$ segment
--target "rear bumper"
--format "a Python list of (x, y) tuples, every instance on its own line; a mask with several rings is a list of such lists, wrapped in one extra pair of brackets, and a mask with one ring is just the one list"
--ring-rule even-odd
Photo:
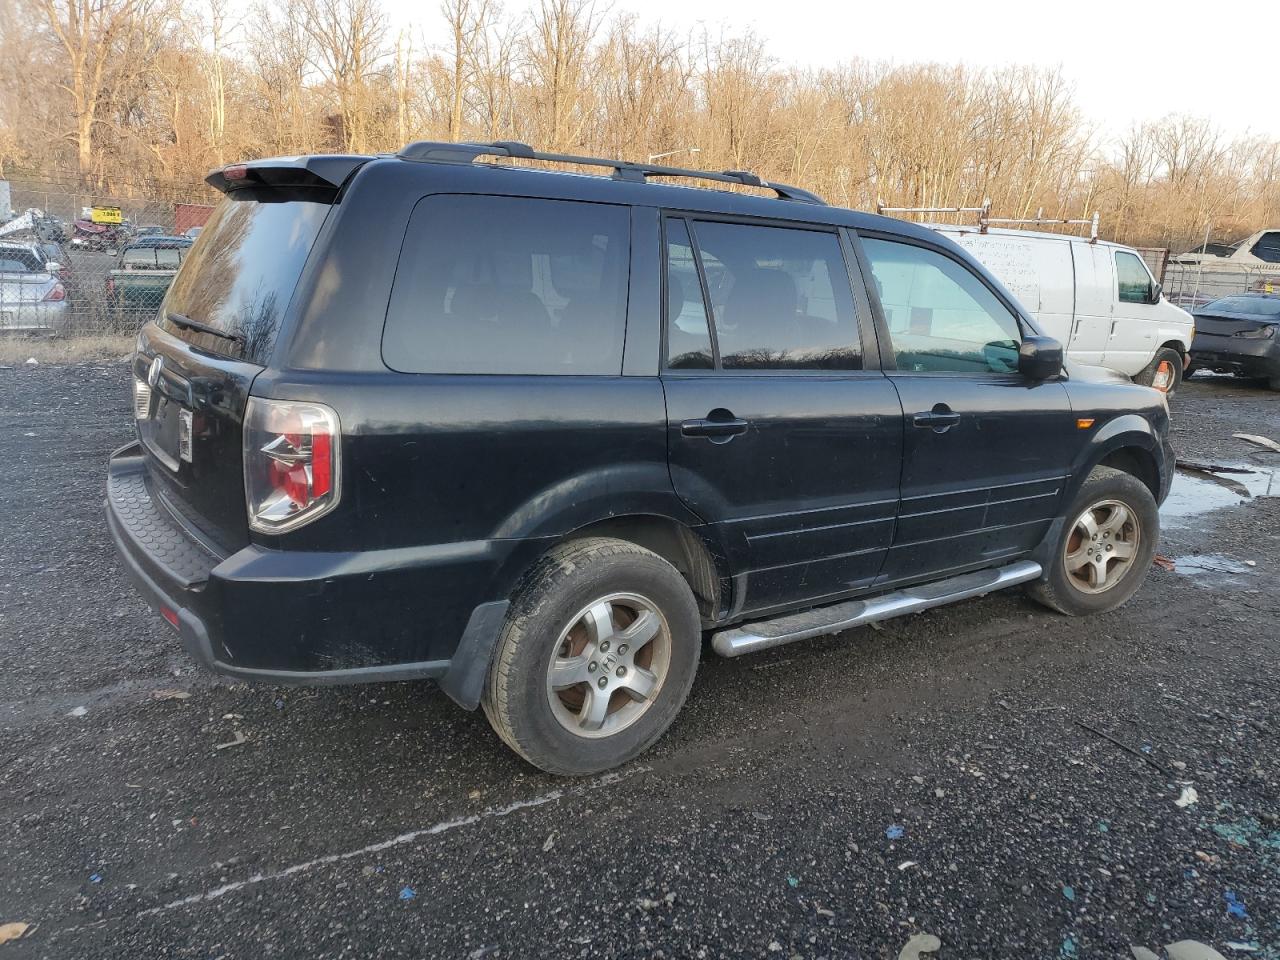
[(1253, 377), (1274, 377), (1280, 375), (1280, 340), (1275, 338), (1257, 339), (1197, 333), (1192, 346), (1191, 357), (1193, 364), (1207, 369), (1227, 371)]
[(60, 301), (48, 301), (9, 303), (0, 303), (0, 331), (26, 331), (64, 333), (67, 327), (70, 314), (69, 302), (65, 299)]
[[(273, 551), (251, 546), (222, 558), (182, 525), (150, 488), (140, 445), (135, 442), (115, 452), (109, 462), (106, 513), (110, 533), (125, 569), (146, 602), (173, 623), (187, 652), (205, 668), (239, 679), (282, 684), (343, 684), (433, 678), (459, 703), (473, 709), (478, 702), (494, 644), (505, 617), (507, 601), (467, 602), (483, 585), (460, 593), (457, 583), (467, 557), (455, 555), (447, 570), (442, 556), (425, 556), (416, 564), (400, 550), (345, 554)], [(474, 570), (465, 573), (475, 585)]]

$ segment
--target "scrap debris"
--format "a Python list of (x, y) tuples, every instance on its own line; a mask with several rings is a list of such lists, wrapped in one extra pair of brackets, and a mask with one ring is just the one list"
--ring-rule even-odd
[(1076, 725), (1106, 740), (1126, 752), (1150, 765), (1162, 774), (1166, 774), (1165, 769), (1148, 755), (1128, 745), (1106, 733), (1082, 721), (1076, 720)]
[(1232, 437), (1243, 440), (1251, 444), (1276, 453), (1280, 453), (1280, 443), (1272, 439), (1257, 435), (1242, 433), (1234, 433)]

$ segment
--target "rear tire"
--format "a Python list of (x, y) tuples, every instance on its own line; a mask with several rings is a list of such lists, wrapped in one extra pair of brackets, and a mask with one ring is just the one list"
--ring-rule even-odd
[(1274, 376), (1268, 379), (1268, 384), (1269, 388), (1274, 391), (1280, 391), (1280, 376)]
[(1167, 387), (1164, 392), (1168, 395), (1173, 395), (1182, 382), (1183, 376), (1183, 358), (1182, 354), (1170, 347), (1161, 347), (1156, 353), (1149, 364), (1132, 379), (1145, 386), (1152, 387), (1161, 363), (1168, 363), (1170, 371), (1170, 379)]
[(558, 546), (537, 562), (518, 587), (498, 642), (481, 703), (492, 727), (510, 747), (535, 766), (556, 775), (589, 775), (620, 765), (642, 753), (661, 737), (680, 710), (692, 685), (701, 650), (700, 618), (694, 596), (678, 570), (655, 553), (626, 541), (590, 537)]
[(1041, 604), (1071, 617), (1112, 611), (1130, 599), (1140, 588), (1151, 565), (1159, 538), (1159, 511), (1150, 490), (1134, 476), (1116, 469), (1099, 466), (1089, 475), (1066, 513), (1066, 523), (1053, 547), (1046, 579), (1028, 587), (1029, 594)]

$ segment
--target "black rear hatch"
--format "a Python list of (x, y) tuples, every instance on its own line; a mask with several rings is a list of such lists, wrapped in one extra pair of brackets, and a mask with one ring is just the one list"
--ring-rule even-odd
[(186, 257), (161, 306), (158, 318), (143, 329), (134, 361), (135, 419), (147, 458), (152, 490), (190, 531), (224, 555), (247, 545), (249, 537), (243, 475), (242, 427), (248, 395), (255, 378), (267, 366), (303, 268), (345, 176), (359, 164), (350, 162), (330, 171), (337, 182), (326, 181), (307, 168), (308, 162), (358, 158), (306, 158), (286, 161), (263, 161), (216, 172), (208, 180), (227, 193)]

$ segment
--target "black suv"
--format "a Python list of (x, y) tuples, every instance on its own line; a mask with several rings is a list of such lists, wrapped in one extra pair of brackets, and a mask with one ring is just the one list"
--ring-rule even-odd
[[(123, 563), (193, 656), (216, 672), (275, 683), (342, 683), (431, 677), (464, 708), (482, 706), (501, 738), (539, 768), (571, 775), (600, 770), (634, 757), (664, 733), (689, 693), (706, 633), (715, 652), (730, 657), (1025, 583), (1044, 604), (1069, 615), (1111, 610), (1136, 592), (1150, 563), (1173, 464), (1163, 394), (1070, 362), (1001, 285), (958, 245), (921, 226), (824, 205), (814, 195), (739, 172), (709, 173), (535, 152), (523, 144), (421, 144), (391, 156), (320, 156), (265, 160), (222, 168), (207, 179), (226, 195), (183, 264), (156, 319), (141, 331), (132, 370), (137, 439), (110, 458), (107, 513)], [(609, 177), (545, 169), (546, 162), (611, 169)], [(732, 192), (671, 184), (693, 176), (736, 186)]]

